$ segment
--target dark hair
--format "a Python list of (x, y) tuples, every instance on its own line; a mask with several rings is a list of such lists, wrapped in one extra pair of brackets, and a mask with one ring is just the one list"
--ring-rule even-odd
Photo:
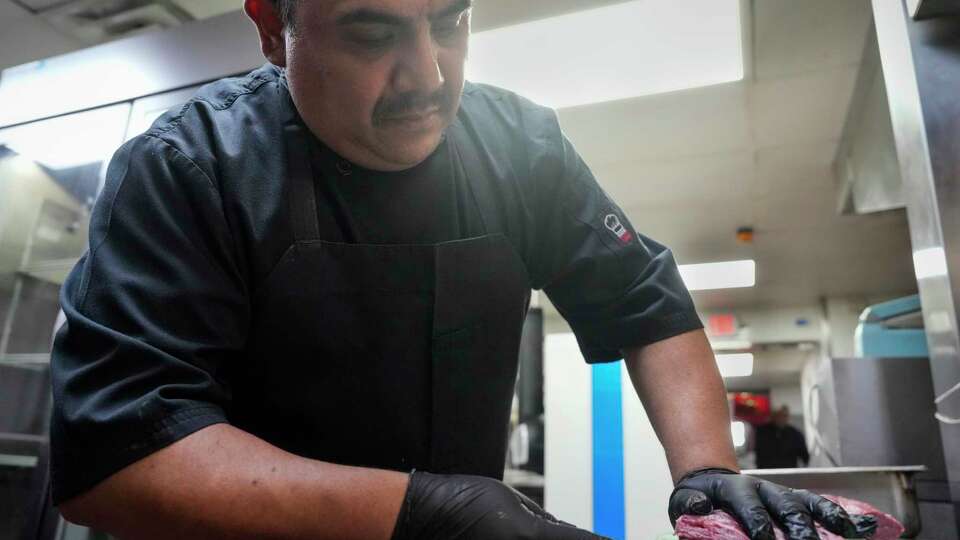
[(297, 0), (271, 0), (277, 9), (279, 15), (285, 27), (293, 30), (295, 17), (295, 7)]

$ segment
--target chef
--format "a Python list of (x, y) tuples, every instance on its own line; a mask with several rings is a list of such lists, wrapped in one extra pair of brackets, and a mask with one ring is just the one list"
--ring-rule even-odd
[(470, 29), (470, 0), (245, 0), (245, 10), (256, 27), (268, 64), (246, 76), (216, 81), (117, 151), (92, 216), (89, 249), (63, 287), (61, 302), (67, 319), (53, 350), (52, 476), (55, 501), (67, 518), (125, 538), (534, 539), (599, 538), (559, 520), (501, 483), (521, 329), (532, 289), (543, 289), (573, 329), (588, 363), (624, 361), (662, 442), (677, 486), (669, 501), (670, 517), (725, 508), (740, 520), (753, 539), (772, 539), (776, 522), (795, 540), (815, 538), (814, 521), (845, 536), (864, 536), (872, 524), (819, 497), (740, 475), (732, 448), (724, 388), (699, 320), (669, 249), (638, 233), (600, 187), (558, 125), (556, 114), (506, 90), (463, 81)]

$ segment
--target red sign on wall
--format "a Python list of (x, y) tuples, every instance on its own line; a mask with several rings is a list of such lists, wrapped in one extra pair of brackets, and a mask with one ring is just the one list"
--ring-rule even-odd
[(723, 337), (737, 335), (738, 327), (736, 317), (732, 314), (714, 314), (707, 317), (707, 331), (711, 337)]

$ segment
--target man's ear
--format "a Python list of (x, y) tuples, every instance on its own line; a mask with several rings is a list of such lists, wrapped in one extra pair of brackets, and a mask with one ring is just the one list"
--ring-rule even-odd
[(279, 67), (286, 67), (286, 43), (283, 23), (273, 3), (269, 0), (244, 0), (244, 11), (257, 27), (260, 39), (262, 53), (269, 62)]

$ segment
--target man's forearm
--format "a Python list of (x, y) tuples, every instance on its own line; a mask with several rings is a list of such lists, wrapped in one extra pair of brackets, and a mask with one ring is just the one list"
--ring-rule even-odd
[(703, 331), (696, 330), (641, 348), (625, 351), (626, 364), (635, 388), (659, 438), (665, 449), (670, 470), (675, 481), (691, 470), (703, 467), (722, 467), (738, 470), (730, 432), (730, 421), (725, 389), (710, 346)]
[(246, 538), (389, 539), (407, 487), (407, 474), (342, 466), (302, 458), (283, 451), (247, 433), (226, 424), (219, 424), (201, 430), (121, 470), (88, 492), (62, 505), (61, 509), (67, 518), (123, 538), (242, 539)]

